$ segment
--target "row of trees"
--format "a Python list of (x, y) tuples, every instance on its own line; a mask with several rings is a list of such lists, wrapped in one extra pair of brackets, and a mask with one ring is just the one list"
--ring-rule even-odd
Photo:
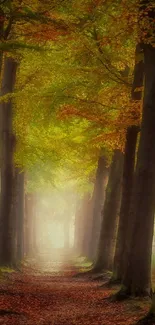
[[(7, 1), (0, 2), (1, 74), (1, 151), (0, 256), (0, 263), (4, 265), (16, 265), (31, 251), (35, 250), (35, 224), (37, 217), (34, 209), (35, 203), (41, 192), (55, 187), (61, 190), (76, 193), (75, 234), (75, 245), (78, 253), (86, 255), (94, 262), (93, 267), (94, 273), (108, 268), (114, 271), (112, 281), (121, 281), (123, 294), (150, 294), (151, 286), (151, 253), (154, 217), (155, 151), (153, 143), (154, 135), (154, 86), (155, 82), (154, 13), (154, 4), (152, 0), (126, 2), (120, 0), (109, 3), (95, 0), (69, 2), (47, 1), (43, 4), (39, 1)], [(26, 225), (24, 231), (24, 217)]]

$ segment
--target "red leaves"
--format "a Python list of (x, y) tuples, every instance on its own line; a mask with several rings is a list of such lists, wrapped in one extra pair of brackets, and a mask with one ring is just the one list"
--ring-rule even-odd
[[(23, 324), (32, 325), (46, 324), (63, 325), (91, 325), (128, 325), (133, 324), (146, 313), (148, 308), (146, 302), (136, 307), (138, 304), (137, 299), (135, 302), (131, 301), (119, 303), (111, 303), (107, 298), (112, 294), (113, 290), (109, 289), (100, 289), (98, 283), (89, 281), (82, 282), (82, 280), (57, 276), (48, 275), (22, 274), (15, 273), (9, 276), (10, 280), (6, 283), (1, 282), (0, 289), (0, 310), (8, 310), (19, 313), (19, 315), (13, 314), (0, 315), (0, 322), (4, 325), (10, 324), (11, 325)], [(64, 274), (67, 275), (69, 270), (74, 270), (74, 267), (67, 264), (63, 266)]]
[(79, 272), (79, 268), (74, 265), (69, 263), (64, 263), (66, 264), (63, 264), (61, 269), (63, 274), (66, 276), (73, 276)]
[(26, 26), (24, 25), (19, 27), (21, 35), (27, 36), (31, 38), (31, 40), (33, 40), (39, 42), (52, 41), (56, 41), (60, 38), (59, 37), (67, 35), (67, 31), (62, 29), (61, 27), (59, 28), (53, 25), (49, 24), (45, 24), (39, 23), (40, 24), (35, 23), (32, 27), (32, 24), (30, 23)]
[(31, 29), (31, 36), (32, 36), (40, 41), (44, 40), (49, 41), (47, 40), (53, 41), (57, 41), (60, 36), (64, 36), (66, 35), (66, 31), (62, 31), (60, 28), (60, 30), (53, 26), (42, 24), (42, 25), (40, 24), (34, 34)]

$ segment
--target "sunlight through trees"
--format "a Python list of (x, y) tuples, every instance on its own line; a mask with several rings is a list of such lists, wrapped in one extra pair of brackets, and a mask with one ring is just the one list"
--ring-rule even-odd
[[(55, 264), (60, 275), (75, 275), (80, 278), (107, 280), (106, 286), (117, 286), (114, 294), (110, 293), (111, 300), (115, 301), (136, 297), (151, 298), (152, 307), (140, 323), (155, 322), (154, 291), (155, 258), (154, 239), (155, 187), (155, 7), (154, 0), (80, 0), (70, 1), (44, 0), (0, 0), (0, 174), (0, 275), (4, 273), (3, 268), (23, 271), (27, 264), (35, 264), (37, 270), (47, 268), (53, 270)], [(103, 323), (101, 318), (97, 324)]]

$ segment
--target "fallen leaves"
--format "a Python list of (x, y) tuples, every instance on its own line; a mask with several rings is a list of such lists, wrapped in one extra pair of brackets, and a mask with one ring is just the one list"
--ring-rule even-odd
[(35, 273), (33, 268), (23, 268), (23, 273), (15, 273), (9, 274), (7, 282), (1, 281), (0, 286), (0, 316), (0, 324), (7, 325), (18, 325), (22, 324), (29, 325), (88, 325), (133, 325), (146, 314), (149, 308), (148, 303), (140, 303), (136, 301), (114, 302), (110, 302), (107, 298), (113, 293), (114, 289), (112, 288), (99, 288), (100, 282), (78, 279), (71, 277), (72, 273), (76, 271), (73, 267), (69, 271), (69, 266), (67, 263), (65, 271), (65, 265), (63, 265), (63, 272), (64, 276), (50, 274), (46, 275), (42, 273)]

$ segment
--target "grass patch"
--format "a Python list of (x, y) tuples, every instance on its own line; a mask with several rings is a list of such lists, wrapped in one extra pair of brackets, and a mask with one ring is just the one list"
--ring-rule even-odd
[(7, 273), (12, 273), (16, 271), (12, 268), (8, 267), (0, 267), (0, 274)]
[(74, 266), (78, 267), (82, 273), (82, 270), (85, 271), (85, 269), (91, 269), (92, 267), (92, 261), (88, 260), (85, 256), (79, 256), (81, 257), (77, 257), (73, 259)]

